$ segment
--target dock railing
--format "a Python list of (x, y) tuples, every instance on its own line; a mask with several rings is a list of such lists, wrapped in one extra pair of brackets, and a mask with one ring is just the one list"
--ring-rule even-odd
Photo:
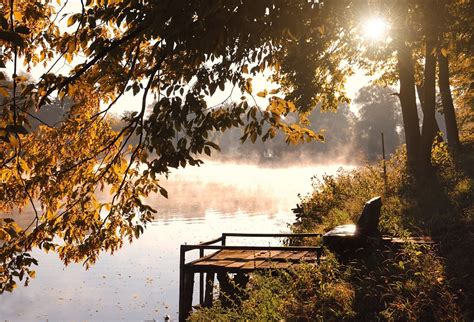
[[(279, 251), (315, 251), (318, 259), (321, 257), (322, 249), (320, 246), (232, 246), (226, 245), (228, 237), (237, 238), (310, 238), (321, 237), (321, 234), (311, 233), (222, 233), (221, 237), (208, 241), (192, 245), (185, 244), (180, 246), (180, 270), (179, 289), (180, 293), (179, 298), (179, 311), (180, 321), (185, 320), (189, 313), (189, 308), (191, 303), (184, 303), (182, 294), (184, 293), (185, 283), (185, 265), (191, 265), (205, 256), (205, 250), (230, 250)], [(199, 272), (199, 302), (201, 306), (204, 302), (204, 272)], [(199, 250), (199, 258), (193, 261), (186, 263), (186, 253), (193, 250)]]

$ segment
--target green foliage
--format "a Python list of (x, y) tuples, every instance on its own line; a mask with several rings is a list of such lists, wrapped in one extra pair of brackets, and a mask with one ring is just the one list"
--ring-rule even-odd
[[(358, 119), (354, 115), (350, 110), (349, 105), (339, 105), (336, 111), (321, 111), (321, 107), (316, 107), (307, 117), (308, 122), (305, 126), (321, 136), (319, 140), (315, 140), (297, 145), (285, 143), (285, 134), (276, 132), (275, 136), (272, 140), (262, 141), (258, 141), (253, 144), (248, 141), (241, 145), (239, 139), (242, 135), (242, 130), (237, 128), (231, 129), (222, 134), (216, 132), (213, 136), (218, 143), (221, 149), (219, 154), (215, 154), (214, 157), (231, 160), (244, 160), (248, 162), (250, 157), (255, 162), (273, 162), (282, 165), (286, 162), (293, 163), (295, 159), (299, 157), (304, 159), (308, 158), (321, 160), (327, 163), (327, 159), (344, 158), (350, 154), (354, 163), (358, 155), (352, 140), (359, 141), (354, 136), (353, 128)], [(286, 116), (284, 121), (289, 124), (297, 122), (298, 117), (294, 112)]]

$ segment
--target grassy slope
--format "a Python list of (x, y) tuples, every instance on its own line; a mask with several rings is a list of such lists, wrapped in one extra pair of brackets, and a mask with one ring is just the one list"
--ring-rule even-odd
[[(358, 318), (419, 319), (423, 318), (443, 320), (464, 317), (473, 318), (474, 296), (474, 257), (471, 250), (474, 243), (474, 214), (473, 210), (474, 184), (472, 169), (474, 151), (472, 143), (466, 142), (455, 160), (450, 156), (444, 144), (436, 145), (433, 151), (433, 160), (437, 175), (415, 188), (405, 171), (403, 153), (399, 152), (387, 164), (388, 175), (387, 188), (384, 187), (382, 165), (366, 166), (350, 172), (341, 172), (339, 176), (325, 178), (318, 185), (318, 190), (302, 202), (304, 212), (302, 216), (294, 225), (295, 231), (314, 231), (323, 232), (339, 224), (355, 222), (364, 202), (374, 195), (382, 195), (383, 205), (380, 226), (382, 233), (389, 235), (407, 236), (412, 235), (430, 235), (438, 243), (434, 250), (425, 250), (414, 247), (407, 247), (402, 255), (394, 256), (374, 255), (365, 259), (365, 263), (359, 263), (362, 274), (355, 274), (356, 279), (366, 279), (366, 283), (352, 282), (353, 286), (363, 292), (369, 293), (354, 301)], [(398, 274), (394, 268), (398, 263), (401, 269)]]

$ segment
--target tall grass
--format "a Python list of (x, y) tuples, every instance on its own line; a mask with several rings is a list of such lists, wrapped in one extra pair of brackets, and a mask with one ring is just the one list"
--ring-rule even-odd
[(191, 321), (279, 321), (283, 319), (296, 320), (315, 320), (330, 319), (334, 320), (354, 316), (355, 313), (352, 308), (355, 291), (351, 284), (346, 281), (348, 272), (333, 256), (329, 256), (319, 266), (303, 265), (291, 271), (279, 271), (275, 270), (260, 274), (253, 274), (246, 292), (245, 299), (238, 305), (234, 305), (229, 308), (224, 308), (219, 300), (213, 307), (201, 309), (191, 316)]

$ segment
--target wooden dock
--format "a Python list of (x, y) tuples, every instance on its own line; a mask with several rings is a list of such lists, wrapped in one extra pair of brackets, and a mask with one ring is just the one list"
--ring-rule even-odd
[[(180, 254), (180, 278), (179, 301), (179, 321), (185, 321), (192, 309), (194, 282), (194, 275), (199, 273), (199, 305), (204, 306), (212, 306), (214, 281), (216, 275), (219, 282), (221, 293), (231, 294), (237, 292), (236, 288), (245, 289), (249, 273), (257, 270), (280, 269), (287, 269), (294, 268), (303, 263), (318, 263), (323, 249), (319, 246), (310, 247), (296, 246), (230, 246), (225, 244), (229, 237), (238, 238), (300, 238), (321, 237), (321, 234), (262, 234), (240, 233), (223, 233), (221, 237), (213, 240), (195, 245), (181, 245)], [(199, 257), (195, 260), (186, 263), (186, 253), (194, 250), (199, 250)], [(229, 273), (236, 275), (230, 283)]]

